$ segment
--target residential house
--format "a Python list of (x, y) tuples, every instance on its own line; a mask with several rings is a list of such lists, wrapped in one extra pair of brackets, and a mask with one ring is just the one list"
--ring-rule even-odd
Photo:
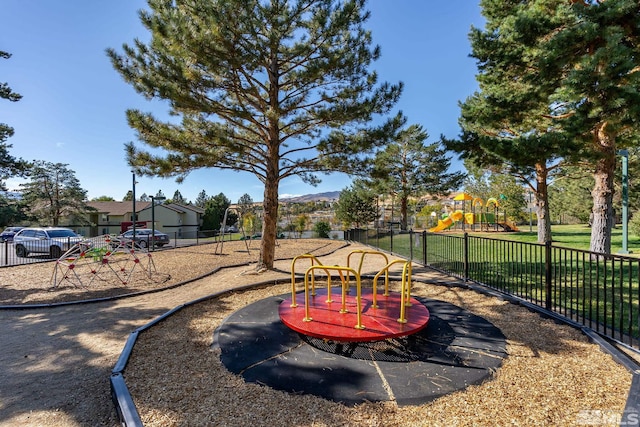
[[(118, 234), (122, 232), (123, 223), (131, 223), (132, 219), (133, 201), (91, 201), (86, 204), (96, 210), (87, 212), (88, 219), (91, 225), (89, 226), (78, 227), (77, 232), (83, 236), (92, 237), (107, 234)], [(142, 209), (148, 208), (152, 203), (148, 202), (136, 201), (135, 209), (138, 214), (138, 220), (140, 220), (139, 213)]]
[(149, 229), (155, 220), (155, 229), (168, 234), (172, 238), (196, 238), (198, 232), (203, 223), (204, 209), (193, 205), (172, 204), (160, 204), (156, 203), (155, 208), (150, 205), (138, 211), (138, 220), (147, 222)]
[[(202, 220), (205, 210), (195, 206), (175, 204), (157, 204), (152, 207), (152, 203), (137, 201), (135, 205), (137, 223), (144, 227), (151, 228), (153, 220), (155, 220), (155, 229), (162, 232), (169, 234), (171, 238), (195, 238), (202, 224)], [(107, 234), (118, 234), (130, 227), (132, 222), (133, 201), (91, 201), (86, 204), (96, 210), (86, 213), (91, 226), (78, 227), (77, 231), (82, 235), (89, 237)]]

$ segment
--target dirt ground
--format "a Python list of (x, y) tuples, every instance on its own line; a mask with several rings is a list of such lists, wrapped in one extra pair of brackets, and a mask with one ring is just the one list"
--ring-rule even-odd
[[(488, 319), (502, 330), (508, 340), (508, 358), (492, 380), (421, 406), (399, 407), (392, 402), (349, 408), (314, 397), (289, 395), (254, 384), (247, 384), (221, 367), (217, 354), (210, 350), (213, 330), (231, 312), (267, 295), (287, 293), (288, 285), (272, 285), (199, 304), (178, 313), (141, 336), (125, 376), (146, 426), (193, 425), (261, 426), (286, 425), (315, 426), (344, 425), (357, 426), (452, 425), (577, 425), (600, 413), (611, 418), (598, 420), (600, 425), (618, 425), (613, 418), (623, 410), (632, 376), (577, 331), (541, 318), (521, 307), (458, 288), (416, 283), (416, 294), (451, 302)], [(209, 294), (247, 284), (287, 278), (292, 257), (309, 251), (331, 266), (360, 245), (339, 249), (345, 243), (326, 240), (282, 241), (276, 251), (278, 271), (256, 273), (257, 245), (248, 254), (242, 242), (224, 244), (224, 255), (216, 255), (212, 245), (153, 253), (155, 274), (123, 284), (122, 280), (105, 277), (86, 286), (64, 280), (51, 289), (52, 264), (0, 269), (0, 305), (13, 305), (67, 301), (164, 288), (199, 276), (195, 281), (163, 291), (96, 303), (22, 310), (0, 310), (2, 341), (0, 348), (0, 425), (56, 426), (119, 425), (109, 394), (109, 375), (130, 332), (177, 306)], [(223, 270), (213, 275), (200, 277), (217, 267), (250, 263), (241, 267)], [(376, 271), (374, 263), (365, 265), (364, 271)], [(447, 280), (435, 274), (433, 280)]]
[[(221, 244), (209, 244), (150, 252), (142, 251), (132, 254), (121, 252), (105, 258), (80, 257), (55, 263), (51, 262), (23, 265), (0, 269), (0, 305), (46, 304), (111, 297), (166, 288), (172, 285), (196, 278), (209, 273), (216, 268), (234, 265), (256, 264), (259, 256), (259, 241), (244, 242), (234, 241)], [(316, 253), (328, 253), (344, 245), (344, 241), (301, 239), (299, 240), (280, 240), (276, 249), (276, 259), (290, 259), (307, 251), (316, 251)]]

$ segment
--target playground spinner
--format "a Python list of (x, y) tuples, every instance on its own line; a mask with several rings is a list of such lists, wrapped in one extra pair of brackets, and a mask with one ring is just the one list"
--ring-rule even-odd
[[(282, 302), (279, 307), (279, 315), (284, 324), (297, 332), (314, 337), (334, 341), (355, 342), (376, 341), (410, 335), (426, 327), (429, 320), (429, 311), (424, 305), (411, 296), (411, 261), (395, 260), (390, 262), (385, 254), (378, 251), (356, 250), (348, 254), (346, 266), (324, 266), (317, 258), (310, 254), (304, 254), (294, 258), (291, 265), (291, 297)], [(362, 288), (361, 271), (365, 256), (383, 256), (386, 265), (373, 278), (371, 287)], [(391, 267), (402, 264), (401, 290), (398, 292), (389, 290), (389, 271)], [(296, 292), (296, 262), (309, 259), (311, 264), (304, 273), (304, 291)], [(326, 276), (326, 287), (316, 288), (316, 273), (323, 272)], [(359, 254), (361, 259), (356, 269), (351, 266), (351, 257)], [(332, 272), (339, 279), (339, 296), (335, 296), (338, 290), (332, 283)], [(384, 290), (378, 294), (378, 280), (384, 275)]]

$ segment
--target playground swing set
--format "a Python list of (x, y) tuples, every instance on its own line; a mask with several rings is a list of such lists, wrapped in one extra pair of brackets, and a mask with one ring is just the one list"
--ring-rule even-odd
[[(499, 212), (499, 200), (495, 198), (488, 198), (486, 203), (480, 198), (475, 198), (465, 193), (461, 193), (454, 198), (454, 204), (453, 211), (447, 214), (443, 214), (443, 218), (438, 220), (438, 224), (430, 229), (429, 232), (442, 232), (449, 229), (461, 229), (464, 231), (468, 225), (470, 231), (504, 231), (508, 232), (519, 231), (515, 223), (507, 218), (505, 211)], [(471, 212), (465, 212), (465, 203), (470, 202), (471, 208)], [(462, 208), (457, 209), (459, 202)]]

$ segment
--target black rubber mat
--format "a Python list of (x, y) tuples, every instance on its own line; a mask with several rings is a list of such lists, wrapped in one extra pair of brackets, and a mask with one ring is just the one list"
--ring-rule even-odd
[(450, 303), (437, 300), (418, 298), (429, 309), (431, 317), (428, 326), (418, 333), (408, 337), (369, 343), (342, 343), (302, 336), (285, 326), (279, 319), (278, 306), (288, 295), (263, 299), (237, 311), (227, 318), (216, 332), (214, 342), (221, 350), (221, 362), (232, 372), (243, 376), (246, 381), (259, 383), (282, 391), (311, 394), (348, 405), (371, 401), (396, 400), (399, 405), (413, 405), (427, 402), (447, 394), (487, 380), (501, 366), (506, 354), (506, 339), (499, 329), (486, 320)]

